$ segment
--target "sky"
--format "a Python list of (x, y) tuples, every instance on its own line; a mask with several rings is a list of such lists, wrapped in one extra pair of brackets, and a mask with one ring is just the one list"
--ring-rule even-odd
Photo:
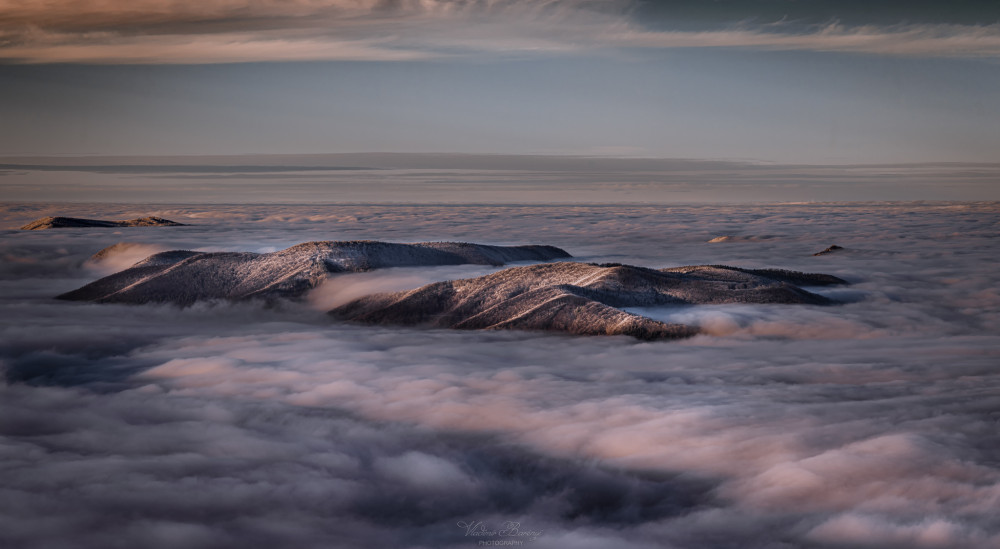
[(140, 0), (134, 1), (0, 0), (0, 155), (181, 155), (406, 152), (480, 153), (685, 158), (787, 163), (994, 162), (1000, 143), (1000, 7), (994, 2), (717, 1), (521, 0)]

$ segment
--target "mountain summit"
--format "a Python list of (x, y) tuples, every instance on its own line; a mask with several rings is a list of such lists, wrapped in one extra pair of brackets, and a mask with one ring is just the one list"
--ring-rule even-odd
[(126, 269), (59, 296), (58, 299), (124, 303), (169, 302), (184, 305), (207, 299), (292, 298), (301, 296), (334, 273), (359, 272), (391, 267), (430, 266), (470, 264), (499, 266), (512, 261), (543, 261), (571, 257), (566, 251), (551, 246), (535, 245), (504, 247), (468, 243), (436, 242), (405, 244), (370, 241), (307, 242), (273, 253), (170, 251), (154, 254)]
[(793, 284), (816, 285), (842, 284), (844, 280), (828, 275), (769, 269), (746, 269), (724, 266), (691, 266), (659, 270), (620, 264), (589, 264), (573, 262), (558, 262), (509, 268), (483, 277), (434, 283), (409, 291), (369, 295), (333, 309), (329, 314), (340, 319), (371, 324), (423, 325), (461, 329), (515, 329), (557, 331), (586, 335), (629, 335), (641, 339), (679, 338), (697, 334), (697, 327), (661, 322), (624, 311), (620, 307), (743, 303), (754, 304), (833, 304), (832, 300), (800, 288)]

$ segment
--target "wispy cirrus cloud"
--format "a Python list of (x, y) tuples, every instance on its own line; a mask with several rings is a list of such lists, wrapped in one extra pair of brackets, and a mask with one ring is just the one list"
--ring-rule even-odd
[(868, 25), (849, 28), (837, 23), (814, 28), (809, 32), (772, 32), (750, 28), (710, 31), (684, 32), (630, 30), (610, 40), (630, 47), (667, 48), (717, 47), (864, 53), (903, 56), (953, 57), (995, 57), (1000, 55), (1000, 25), (979, 26), (959, 25), (900, 25), (884, 27)]
[(899, 56), (957, 57), (1000, 57), (1000, 25), (936, 24), (861, 25), (727, 22), (724, 18), (695, 30), (679, 30), (680, 18), (651, 21), (637, 15), (635, 2), (611, 0), (328, 0), (256, 1), (214, 0), (209, 2), (142, 0), (137, 2), (44, 0), (39, 2), (0, 0), (0, 63), (177, 63), (181, 64), (325, 60), (408, 61), (450, 57), (563, 55), (628, 49), (731, 48), (841, 52)]
[(403, 61), (487, 52), (537, 52), (576, 51), (588, 46), (585, 41), (572, 36), (585, 30), (606, 30), (622, 18), (621, 2), (583, 0), (537, 2), (518, 0), (502, 2), (343, 0), (235, 2), (231, 0), (200, 2), (149, 0), (134, 3), (112, 2), (42, 2), (0, 1), (0, 61), (29, 63), (66, 62), (121, 63), (217, 63), (259, 61), (326, 60)]
[(430, 58), (431, 54), (415, 49), (390, 48), (385, 40), (373, 39), (339, 40), (332, 37), (297, 36), (293, 33), (249, 32), (196, 35), (124, 35), (106, 32), (94, 33), (34, 33), (32, 39), (12, 47), (0, 48), (0, 60), (30, 63), (164, 64), (198, 64), (267, 61), (349, 60), (368, 61), (409, 61)]

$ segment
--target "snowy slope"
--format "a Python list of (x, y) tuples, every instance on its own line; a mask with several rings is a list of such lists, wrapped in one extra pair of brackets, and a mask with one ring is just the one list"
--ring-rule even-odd
[(375, 324), (417, 324), (464, 329), (517, 329), (561, 331), (577, 334), (624, 334), (646, 339), (687, 337), (698, 332), (694, 327), (661, 322), (623, 311), (617, 308), (675, 304), (775, 303), (824, 305), (832, 303), (829, 299), (799, 288), (791, 283), (822, 285), (845, 283), (840, 279), (827, 275), (765, 269), (753, 270), (722, 266), (695, 266), (658, 270), (619, 264), (600, 265), (571, 262), (560, 262), (510, 268), (484, 277), (435, 283), (406, 292), (386, 293), (364, 297), (334, 309), (329, 314), (340, 319)]
[(463, 243), (442, 242), (403, 244), (369, 241), (310, 242), (272, 253), (170, 251), (152, 255), (129, 268), (62, 295), (59, 299), (125, 303), (170, 302), (186, 305), (202, 299), (290, 298), (300, 296), (320, 283), (331, 273), (356, 272), (392, 267), (474, 264), (499, 266), (511, 261), (541, 261), (571, 257), (564, 250), (549, 246), (523, 246), (505, 247)]

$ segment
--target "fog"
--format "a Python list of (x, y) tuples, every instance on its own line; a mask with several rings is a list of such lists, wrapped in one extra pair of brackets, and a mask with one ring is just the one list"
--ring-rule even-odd
[(54, 196), (63, 202), (170, 203), (180, 197), (196, 197), (197, 203), (271, 203), (292, 204), (343, 203), (494, 204), (588, 204), (765, 203), (807, 201), (998, 200), (998, 163), (946, 163), (807, 165), (677, 159), (536, 156), (530, 155), (337, 154), (333, 155), (275, 155), (160, 157), (0, 157), (0, 191), (8, 201), (49, 202)]
[[(0, 226), (12, 228), (45, 214), (117, 219), (156, 214), (191, 227), (5, 231), (0, 242), (0, 350), (4, 379), (0, 394), (0, 545), (16, 547), (476, 547), (480, 541), (519, 541), (534, 548), (1000, 547), (1000, 430), (1000, 275), (995, 268), (1000, 207), (995, 203), (874, 203), (737, 206), (359, 206), (7, 205), (0, 213)], [(132, 262), (136, 251), (175, 249), (272, 251), (307, 240), (457, 240), (493, 244), (552, 244), (582, 260), (662, 267), (696, 264), (773, 267), (833, 274), (852, 282), (844, 287), (808, 288), (843, 302), (832, 307), (739, 305), (631, 309), (654, 318), (700, 325), (705, 334), (682, 341), (642, 342), (626, 337), (583, 337), (514, 331), (478, 332), (347, 325), (328, 318), (323, 310), (366, 292), (405, 289), (436, 280), (475, 276), (496, 270), (477, 266), (386, 270), (332, 277), (301, 302), (268, 307), (258, 303), (132, 306), (61, 302), (51, 298)], [(479, 522), (494, 532), (510, 521), (530, 535), (471, 535), (466, 525)], [(90, 255), (119, 241), (139, 244), (95, 264)], [(812, 256), (833, 243), (845, 250)]]

